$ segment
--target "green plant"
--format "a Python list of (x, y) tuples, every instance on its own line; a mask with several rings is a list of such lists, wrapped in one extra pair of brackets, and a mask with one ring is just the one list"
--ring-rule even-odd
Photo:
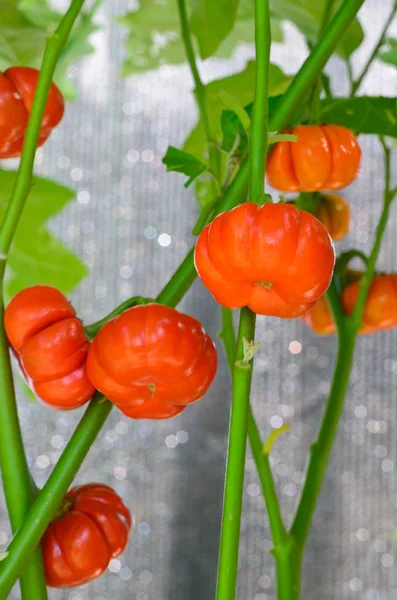
[[(285, 129), (298, 123), (342, 125), (357, 134), (363, 133), (379, 135), (385, 158), (385, 188), (382, 211), (372, 249), (368, 257), (364, 256), (365, 270), (360, 282), (352, 311), (346, 314), (341, 299), (341, 284), (349, 259), (359, 254), (356, 249), (337, 262), (335, 274), (326, 294), (337, 332), (338, 350), (331, 388), (317, 438), (310, 450), (307, 473), (293, 523), (288, 529), (283, 522), (269, 459), (275, 439), (285, 428), (273, 433), (266, 443), (262, 442), (249, 402), (254, 356), (258, 346), (255, 340), (255, 314), (247, 307), (241, 307), (239, 329), (236, 337), (229, 305), (222, 306), (222, 337), (233, 380), (232, 406), (218, 577), (217, 600), (232, 600), (235, 596), (246, 443), (249, 439), (270, 521), (278, 579), (278, 600), (297, 600), (300, 596), (301, 564), (306, 542), (340, 419), (353, 362), (356, 339), (362, 324), (364, 308), (373, 277), (392, 202), (397, 193), (391, 184), (391, 150), (384, 136), (397, 137), (395, 98), (354, 97), (374, 58), (381, 55), (390, 18), (362, 73), (355, 80), (351, 74), (350, 55), (362, 41), (362, 30), (355, 17), (364, 0), (308, 2), (297, 0), (270, 3), (266, 0), (232, 2), (226, 18), (218, 0), (193, 0), (187, 5), (184, 0), (154, 0), (123, 20), (134, 28), (128, 39), (126, 72), (138, 67), (141, 55), (151, 67), (161, 64), (158, 55), (153, 62), (153, 39), (147, 28), (155, 28), (166, 36), (164, 59), (174, 61), (174, 44), (184, 44), (196, 87), (199, 121), (181, 150), (169, 148), (164, 160), (168, 169), (183, 173), (195, 182), (200, 215), (194, 231), (198, 233), (216, 216), (248, 200), (259, 205), (271, 201), (263, 186), (266, 158), (273, 143), (298, 143)], [(0, 462), (11, 523), (16, 534), (0, 564), (0, 600), (6, 598), (17, 577), (21, 579), (23, 600), (44, 599), (46, 594), (39, 543), (113, 405), (97, 392), (44, 487), (35, 497), (24, 454), (16, 408), (6, 335), (2, 324), (0, 328), (0, 438)], [(34, 157), (47, 96), (62, 48), (67, 48), (68, 36), (84, 1), (73, 0), (55, 33), (48, 38), (19, 168), (0, 229), (0, 270), (3, 299), (5, 266), (31, 187)], [(242, 73), (205, 85), (201, 81), (196, 62), (195, 45), (203, 59), (215, 54), (233, 35), (233, 26), (255, 22), (256, 62), (248, 65)], [(292, 20), (306, 37), (310, 55), (292, 80), (270, 63), (271, 24), (276, 20)], [(192, 249), (156, 299), (156, 303), (175, 308), (196, 277)], [(322, 71), (334, 50), (345, 60), (351, 82), (351, 94), (345, 98), (334, 98), (330, 83)], [(86, 335), (92, 339), (110, 319), (137, 305), (149, 303), (148, 299), (134, 296), (99, 322), (86, 327)], [(299, 198), (299, 210), (316, 206), (316, 192), (307, 192)], [(181, 27), (181, 39), (174, 36), (178, 14)], [(32, 4), (26, 0), (14, 9), (20, 11)]]

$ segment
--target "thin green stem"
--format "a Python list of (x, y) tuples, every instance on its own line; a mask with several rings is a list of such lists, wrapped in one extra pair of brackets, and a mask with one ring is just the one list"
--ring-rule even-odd
[(256, 316), (246, 307), (241, 309), (235, 361), (233, 368), (233, 388), (227, 464), (226, 468), (225, 491), (223, 511), (216, 600), (231, 600), (235, 599), (237, 576), (239, 543), (246, 450), (249, 403), (253, 366), (252, 361), (245, 361), (243, 338), (252, 342), (254, 338)]
[[(285, 128), (315, 79), (322, 70), (330, 55), (364, 0), (346, 0), (343, 4), (324, 34), (322, 39), (308, 58), (283, 97), (269, 125), (271, 131), (281, 130)], [(48, 495), (43, 495), (43, 490), (37, 498), (32, 509), (28, 512), (27, 521), (21, 527), (14, 539), (7, 558), (0, 563), (0, 595), (3, 590), (9, 590), (19, 575), (26, 559), (39, 542), (41, 533), (47, 526), (53, 515), (51, 508), (45, 508), (48, 504)], [(158, 302), (175, 307), (185, 294), (196, 277), (193, 258), (194, 253), (192, 249), (157, 298)], [(230, 209), (245, 199), (248, 186), (248, 162), (246, 159), (217, 207), (218, 212)], [(96, 403), (93, 408), (93, 423), (86, 419), (81, 426), (95, 432), (92, 439), (97, 435), (108, 413), (107, 404)], [(55, 476), (61, 489), (66, 493), (70, 474), (59, 467), (54, 475), (50, 475), (47, 485), (53, 485)], [(75, 474), (83, 461), (86, 453), (82, 452), (75, 464)], [(68, 444), (73, 448), (76, 443), (75, 433)], [(38, 519), (30, 518), (33, 510), (35, 515), (39, 515)]]
[(336, 435), (348, 387), (349, 379), (354, 357), (354, 349), (359, 329), (361, 324), (365, 301), (374, 272), (377, 259), (386, 227), (391, 203), (393, 198), (390, 185), (391, 172), (390, 167), (390, 150), (381, 138), (385, 156), (385, 184), (384, 203), (373, 246), (367, 262), (366, 272), (360, 282), (360, 289), (352, 317), (345, 316), (333, 283), (330, 288), (327, 297), (334, 316), (338, 334), (338, 348), (337, 359), (330, 392), (317, 439), (311, 449), (307, 475), (298, 507), (290, 532), (296, 541), (299, 547), (303, 549), (308, 535)]
[[(21, 160), (13, 189), (0, 229), (0, 346), (0, 378), (1, 382), (0, 399), (0, 460), (6, 500), (12, 528), (14, 532), (19, 529), (28, 510), (34, 499), (34, 491), (24, 451), (16, 405), (8, 346), (3, 323), (3, 285), (7, 256), (32, 183), (34, 159), (40, 130), (47, 99), (55, 68), (61, 52), (65, 45), (74, 22), (78, 15), (84, 0), (74, 0), (59, 25), (55, 33), (48, 37), (25, 137)], [(47, 598), (46, 586), (41, 556), (40, 548), (37, 548), (21, 576), (21, 591), (23, 600), (42, 600)]]
[[(177, 0), (181, 27), (181, 34), (185, 49), (188, 61), (196, 87), (196, 97), (199, 110), (202, 119), (208, 147), (210, 169), (216, 178), (219, 176), (220, 165), (219, 164), (219, 154), (217, 146), (212, 134), (210, 120), (207, 106), (206, 93), (206, 89), (201, 80), (197, 66), (192, 41), (188, 17), (186, 7), (185, 0)], [(218, 196), (218, 187), (214, 182), (214, 196)]]
[(250, 164), (250, 201), (260, 205), (264, 202), (264, 179), (268, 134), (268, 104), (269, 70), (271, 39), (270, 12), (269, 0), (255, 0), (255, 33), (256, 67), (255, 90), (251, 123), (249, 160)]
[(313, 444), (311, 448), (309, 464), (303, 489), (296, 514), (290, 532), (299, 546), (303, 549), (309, 531), (331, 452), (336, 435), (346, 396), (351, 368), (353, 363), (356, 335), (349, 332), (348, 334), (338, 330), (338, 354), (330, 392), (317, 439)]
[(110, 402), (104, 400), (98, 393), (96, 398), (91, 402), (59, 460), (52, 473), (26, 517), (19, 532), (12, 541), (8, 549), (9, 555), (5, 560), (0, 563), (0, 600), (6, 600), (17, 575), (24, 567), (26, 559), (33, 550), (44, 533), (49, 521), (58, 509), (82, 462), (96, 438), (98, 432), (104, 423), (113, 406)]
[(250, 409), (248, 424), (248, 435), (252, 453), (256, 466), (269, 519), (273, 542), (276, 548), (285, 544), (287, 540), (287, 533), (283, 521), (274, 481), (269, 460), (269, 456), (263, 452), (263, 445), (257, 425), (251, 410)]
[(392, 10), (385, 24), (378, 41), (363, 68), (358, 78), (354, 81), (352, 83), (351, 95), (354, 96), (360, 88), (361, 84), (365, 77), (372, 63), (376, 58), (381, 47), (384, 43), (387, 31), (391, 24), (397, 11), (397, 0), (393, 6)]
[[(315, 123), (318, 117), (320, 98), (322, 86), (320, 77), (318, 77), (313, 87), (311, 100), (310, 105), (310, 122)], [(322, 18), (319, 30), (318, 39), (320, 39), (328, 24), (334, 8), (335, 0), (326, 0), (322, 16)]]
[(222, 340), (225, 351), (226, 357), (230, 372), (232, 375), (233, 370), (236, 352), (236, 338), (234, 326), (233, 321), (233, 313), (231, 309), (221, 306), (221, 321), (222, 325), (221, 330), (217, 336)]
[(20, 163), (11, 197), (0, 230), (0, 255), (7, 255), (17, 226), (32, 184), (34, 160), (43, 116), (50, 87), (58, 59), (66, 43), (72, 27), (82, 7), (84, 0), (73, 0), (67, 12), (55, 32), (47, 37), (47, 41), (28, 124)]
[[(268, 513), (273, 542), (277, 546), (284, 544), (286, 541), (286, 530), (282, 518), (279, 503), (269, 460), (269, 456), (263, 452), (263, 443), (251, 408), (248, 415), (248, 438), (260, 481), (263, 495)], [(222, 329), (219, 335), (222, 340), (224, 346), (228, 364), (231, 375), (233, 372), (236, 348), (235, 334), (231, 310), (221, 306)]]

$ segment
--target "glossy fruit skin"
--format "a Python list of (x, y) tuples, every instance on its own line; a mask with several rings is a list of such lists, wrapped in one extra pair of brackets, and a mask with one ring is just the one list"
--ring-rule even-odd
[(291, 130), (293, 134), (298, 136), (299, 140), (295, 142), (278, 142), (270, 154), (267, 162), (266, 171), (268, 182), (274, 188), (285, 192), (304, 191), (308, 192), (327, 189), (331, 190), (343, 188), (352, 183), (357, 176), (361, 159), (361, 150), (357, 140), (353, 133), (345, 127), (337, 125), (300, 125)]
[(73, 409), (79, 407), (90, 399), (95, 390), (87, 377), (85, 365), (89, 345), (81, 321), (76, 318), (74, 310), (64, 295), (58, 290), (50, 286), (39, 285), (27, 288), (15, 295), (5, 310), (4, 321), (7, 337), (18, 359), (23, 372), (39, 399), (49, 406), (63, 410)]
[(239, 308), (246, 305), (257, 314), (287, 318), (295, 318), (307, 312), (326, 291), (332, 278), (335, 257), (333, 243), (326, 229), (314, 216), (291, 205), (267, 203), (260, 207), (252, 203), (246, 203), (216, 217), (213, 222), (204, 228), (197, 241), (194, 259), (197, 272), (205, 286), (220, 304), (229, 308)]
[(321, 194), (315, 213), (316, 218), (321, 221), (326, 228), (334, 242), (339, 241), (345, 237), (349, 231), (351, 212), (349, 207), (345, 200), (341, 196), (334, 194)]
[(112, 488), (98, 483), (93, 483), (70, 488), (64, 503), (67, 511), (49, 525), (41, 541), (47, 586), (55, 588), (77, 586), (85, 583), (101, 575), (107, 568), (111, 559), (120, 555), (126, 547), (132, 523), (130, 513), (120, 498)]
[[(364, 335), (397, 327), (397, 274), (381, 274), (374, 277), (365, 303), (363, 318), (363, 324), (359, 331), (360, 335)], [(301, 319), (317, 333), (325, 335), (335, 333), (335, 327), (331, 312), (325, 298), (321, 298), (311, 311), (305, 314)], [(357, 298), (359, 287), (359, 281), (355, 281), (347, 286), (342, 293), (342, 301), (346, 314), (351, 315), (353, 311)]]
[[(381, 274), (375, 276), (372, 282), (364, 308), (363, 319), (363, 326), (359, 332), (363, 334), (372, 333), (381, 330), (386, 330), (397, 327), (397, 274)], [(346, 288), (343, 293), (342, 299), (345, 310), (348, 315), (352, 314), (356, 301), (359, 289), (359, 282), (355, 281)]]
[[(12, 67), (0, 74), (0, 159), (17, 157), (21, 155), (25, 134), (39, 75), (39, 70), (28, 67)], [(63, 97), (56, 85), (52, 83), (50, 89), (44, 113), (37, 146), (41, 146), (49, 136), (53, 128), (59, 124), (64, 114), (64, 102)]]
[(166, 419), (177, 415), (189, 404), (201, 398), (206, 392), (215, 377), (217, 366), (217, 353), (213, 342), (196, 319), (165, 306), (153, 303), (131, 308), (109, 322), (101, 329), (91, 345), (87, 361), (87, 374), (93, 385), (100, 391), (126, 415), (135, 419)]
[(302, 321), (312, 329), (317, 335), (331, 335), (335, 333), (336, 329), (333, 317), (325, 296), (324, 296), (314, 305), (315, 306), (301, 317)]

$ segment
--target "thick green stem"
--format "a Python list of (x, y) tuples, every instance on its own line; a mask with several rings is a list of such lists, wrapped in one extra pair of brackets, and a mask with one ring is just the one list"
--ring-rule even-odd
[[(2, 294), (0, 294), (0, 371), (1, 379), (0, 402), (0, 465), (6, 502), (13, 533), (15, 533), (21, 525), (28, 510), (34, 499), (34, 491), (24, 449), (16, 405), (8, 342), (4, 331), (3, 320), (4, 309)], [(45, 579), (40, 548), (37, 548), (22, 574), (20, 580), (22, 598), (28, 600), (45, 600), (47, 596)], [(5, 269), (5, 263), (3, 259), (0, 263), (0, 277), (2, 277)]]
[[(387, 31), (391, 24), (397, 11), (397, 2), (395, 2), (393, 6), (392, 10), (385, 24), (378, 41), (373, 50), (370, 56), (364, 66), (359, 76), (356, 80), (352, 81), (352, 86), (351, 95), (354, 96), (357, 92), (372, 63), (376, 58), (380, 49), (383, 44), (385, 40)], [(352, 76), (349, 77), (352, 79)]]
[[(17, 412), (8, 347), (3, 321), (3, 284), (7, 257), (27, 198), (32, 184), (33, 167), (37, 143), (47, 99), (55, 68), (60, 54), (65, 45), (74, 22), (85, 0), (74, 0), (55, 33), (48, 37), (34, 99), (25, 137), (21, 160), (10, 200), (0, 227), (0, 355), (0, 379), (1, 383), (0, 398), (0, 460), (6, 500), (12, 528), (14, 532), (19, 529), (34, 497), (32, 482), (26, 461)], [(21, 591), (23, 600), (42, 600), (47, 598), (46, 587), (40, 548), (37, 548), (21, 576)]]
[[(319, 44), (315, 47), (283, 97), (269, 125), (269, 130), (274, 131), (284, 129), (302, 100), (327, 61), (335, 47), (364, 0), (346, 0), (332, 21)], [(53, 515), (51, 508), (46, 508), (48, 499), (41, 491), (27, 517), (28, 521), (20, 528), (9, 549), (9, 556), (0, 563), (0, 594), (4, 588), (9, 590), (20, 573), (25, 560), (40, 540), (40, 532), (44, 531)], [(157, 301), (175, 307), (187, 291), (197, 275), (195, 271), (193, 259), (194, 253), (192, 249), (172, 278), (159, 295)], [(240, 169), (219, 204), (218, 212), (230, 209), (244, 200), (248, 187), (248, 161), (244, 161)], [(86, 419), (80, 425), (89, 429), (93, 427), (97, 435), (108, 413), (107, 403), (93, 405), (93, 423)], [(52, 486), (55, 476), (62, 491), (67, 492), (70, 473), (58, 468), (55, 475), (51, 474), (47, 484)], [(81, 452), (79, 459), (75, 463), (75, 475), (86, 454)], [(73, 448), (76, 443), (75, 434), (68, 443)], [(34, 509), (34, 515), (41, 515), (36, 521), (30, 517)]]
[[(177, 0), (181, 27), (181, 33), (189, 65), (192, 73), (196, 88), (196, 98), (202, 120), (207, 141), (210, 167), (211, 171), (216, 179), (219, 175), (219, 154), (216, 143), (212, 135), (210, 120), (207, 107), (206, 94), (206, 89), (201, 80), (197, 66), (191, 37), (191, 33), (186, 8), (185, 0)], [(214, 196), (218, 196), (218, 188), (214, 181)]]
[(235, 361), (233, 368), (233, 388), (227, 464), (226, 468), (225, 491), (223, 511), (216, 600), (233, 600), (235, 597), (237, 577), (238, 557), (245, 463), (249, 404), (253, 365), (252, 360), (244, 362), (244, 338), (249, 341), (253, 341), (254, 337), (256, 316), (246, 307), (241, 309)]
[(255, 90), (251, 124), (250, 141), (250, 201), (261, 205), (264, 200), (264, 179), (268, 134), (268, 104), (269, 70), (271, 39), (270, 14), (269, 0), (255, 0), (255, 33), (256, 67)]
[(291, 537), (289, 536), (287, 543), (283, 546), (279, 548), (275, 548), (272, 552), (274, 554), (276, 562), (277, 586), (277, 600), (299, 600), (300, 598), (302, 559), (302, 551)]
[[(297, 574), (295, 569), (288, 570), (289, 552), (296, 552), (295, 546), (290, 541), (284, 525), (268, 455), (264, 453), (262, 440), (254, 417), (251, 409), (249, 409), (248, 418), (248, 437), (252, 453), (261, 485), (263, 495), (268, 513), (272, 537), (275, 547), (272, 552), (276, 560), (277, 566), (277, 571), (280, 575), (282, 588), (278, 591), (286, 589), (291, 576), (299, 583), (299, 568)], [(233, 371), (236, 343), (231, 310), (221, 306), (222, 328), (219, 336), (223, 342), (231, 375)], [(289, 598), (283, 594), (278, 598)], [(293, 590), (295, 583), (288, 586)], [(292, 563), (296, 561), (291, 558)]]

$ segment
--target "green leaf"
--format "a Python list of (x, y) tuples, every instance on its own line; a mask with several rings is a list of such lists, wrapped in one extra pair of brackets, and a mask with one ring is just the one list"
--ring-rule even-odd
[[(273, 15), (281, 20), (288, 20), (295, 24), (296, 26), (311, 43), (316, 43), (319, 35), (319, 31), (326, 0), (271, 0), (271, 7)], [(340, 56), (346, 60), (361, 44), (364, 36), (362, 28), (358, 20), (354, 19), (335, 50)], [(345, 0), (338, 0), (334, 3), (332, 16), (335, 14)]]
[(225, 91), (221, 91), (219, 95), (220, 99), (224, 102), (224, 104), (230, 108), (232, 112), (236, 115), (245, 132), (248, 133), (251, 125), (251, 116), (247, 114), (246, 110), (235, 98)]
[[(239, 135), (241, 139), (247, 139), (241, 120), (237, 114), (232, 111), (226, 110), (222, 112), (221, 121), (221, 126), (223, 135), (221, 148), (227, 152), (230, 152), (235, 145), (237, 135)], [(281, 94), (276, 96), (270, 96), (268, 101), (269, 119), (276, 109), (283, 96)], [(303, 101), (288, 125), (294, 125), (300, 122), (305, 111), (306, 101)], [(252, 113), (253, 103), (251, 103), (244, 107), (250, 119)]]
[[(25, 287), (35, 284), (48, 284), (57, 287), (66, 294), (70, 292), (89, 271), (77, 256), (60, 241), (55, 238), (46, 228), (46, 221), (61, 211), (74, 197), (73, 191), (54, 182), (36, 177), (21, 218), (9, 256), (6, 277), (5, 295), (7, 299)], [(2, 218), (11, 194), (16, 175), (14, 171), (0, 170), (0, 218)]]
[(364, 96), (355, 98), (345, 98), (325, 99), (320, 102), (320, 116), (327, 123), (342, 125), (352, 130), (357, 134), (375, 134), (393, 137), (397, 137), (397, 102), (396, 98), (382, 97), (368, 97)]
[(393, 38), (388, 38), (388, 39), (379, 56), (382, 61), (393, 66), (397, 67), (397, 40)]
[(161, 161), (167, 166), (167, 171), (174, 171), (185, 174), (189, 177), (188, 181), (184, 184), (186, 188), (190, 186), (193, 181), (201, 174), (207, 170), (207, 166), (191, 154), (182, 151), (172, 146), (169, 146), (165, 155)]
[[(221, 116), (225, 106), (219, 96), (219, 92), (224, 91), (234, 97), (243, 107), (252, 101), (255, 79), (255, 63), (251, 60), (242, 72), (212, 82), (206, 86), (208, 109), (213, 137), (220, 143), (222, 139)], [(183, 145), (183, 150), (192, 154), (205, 163), (207, 151), (205, 132), (201, 118)], [(274, 95), (282, 94), (287, 88), (292, 78), (286, 76), (278, 66), (271, 64), (270, 71), (269, 94)], [(201, 177), (196, 183), (196, 196), (201, 209), (212, 200), (210, 180), (203, 182)]]
[[(47, 0), (6, 0), (1, 0), (0, 17), (0, 70), (4, 71), (11, 66), (20, 65), (39, 68), (42, 58), (48, 33), (54, 31), (63, 15), (50, 9)], [(80, 15), (72, 31), (71, 35), (58, 63), (54, 79), (67, 99), (75, 98), (76, 93), (73, 85), (67, 76), (67, 69), (73, 61), (93, 51), (89, 37), (97, 28), (92, 21), (99, 2), (95, 2), (91, 10)]]
[[(128, 32), (125, 44), (126, 56), (122, 72), (124, 76), (139, 72), (156, 69), (165, 64), (177, 65), (186, 62), (186, 56), (180, 33), (179, 17), (176, 0), (141, 0), (139, 7), (122, 17), (119, 22), (127, 28)], [(240, 43), (254, 43), (254, 3), (250, 0), (240, 0), (234, 27), (216, 50), (214, 55), (221, 58), (229, 58)], [(272, 20), (272, 38), (274, 42), (281, 42), (283, 38), (283, 33), (278, 20)], [(193, 41), (195, 46), (196, 41), (194, 37)]]
[(192, 7), (191, 24), (192, 33), (196, 36), (198, 42), (201, 58), (205, 59), (213, 55), (221, 43), (232, 30), (237, 16), (238, 0), (189, 0)]

